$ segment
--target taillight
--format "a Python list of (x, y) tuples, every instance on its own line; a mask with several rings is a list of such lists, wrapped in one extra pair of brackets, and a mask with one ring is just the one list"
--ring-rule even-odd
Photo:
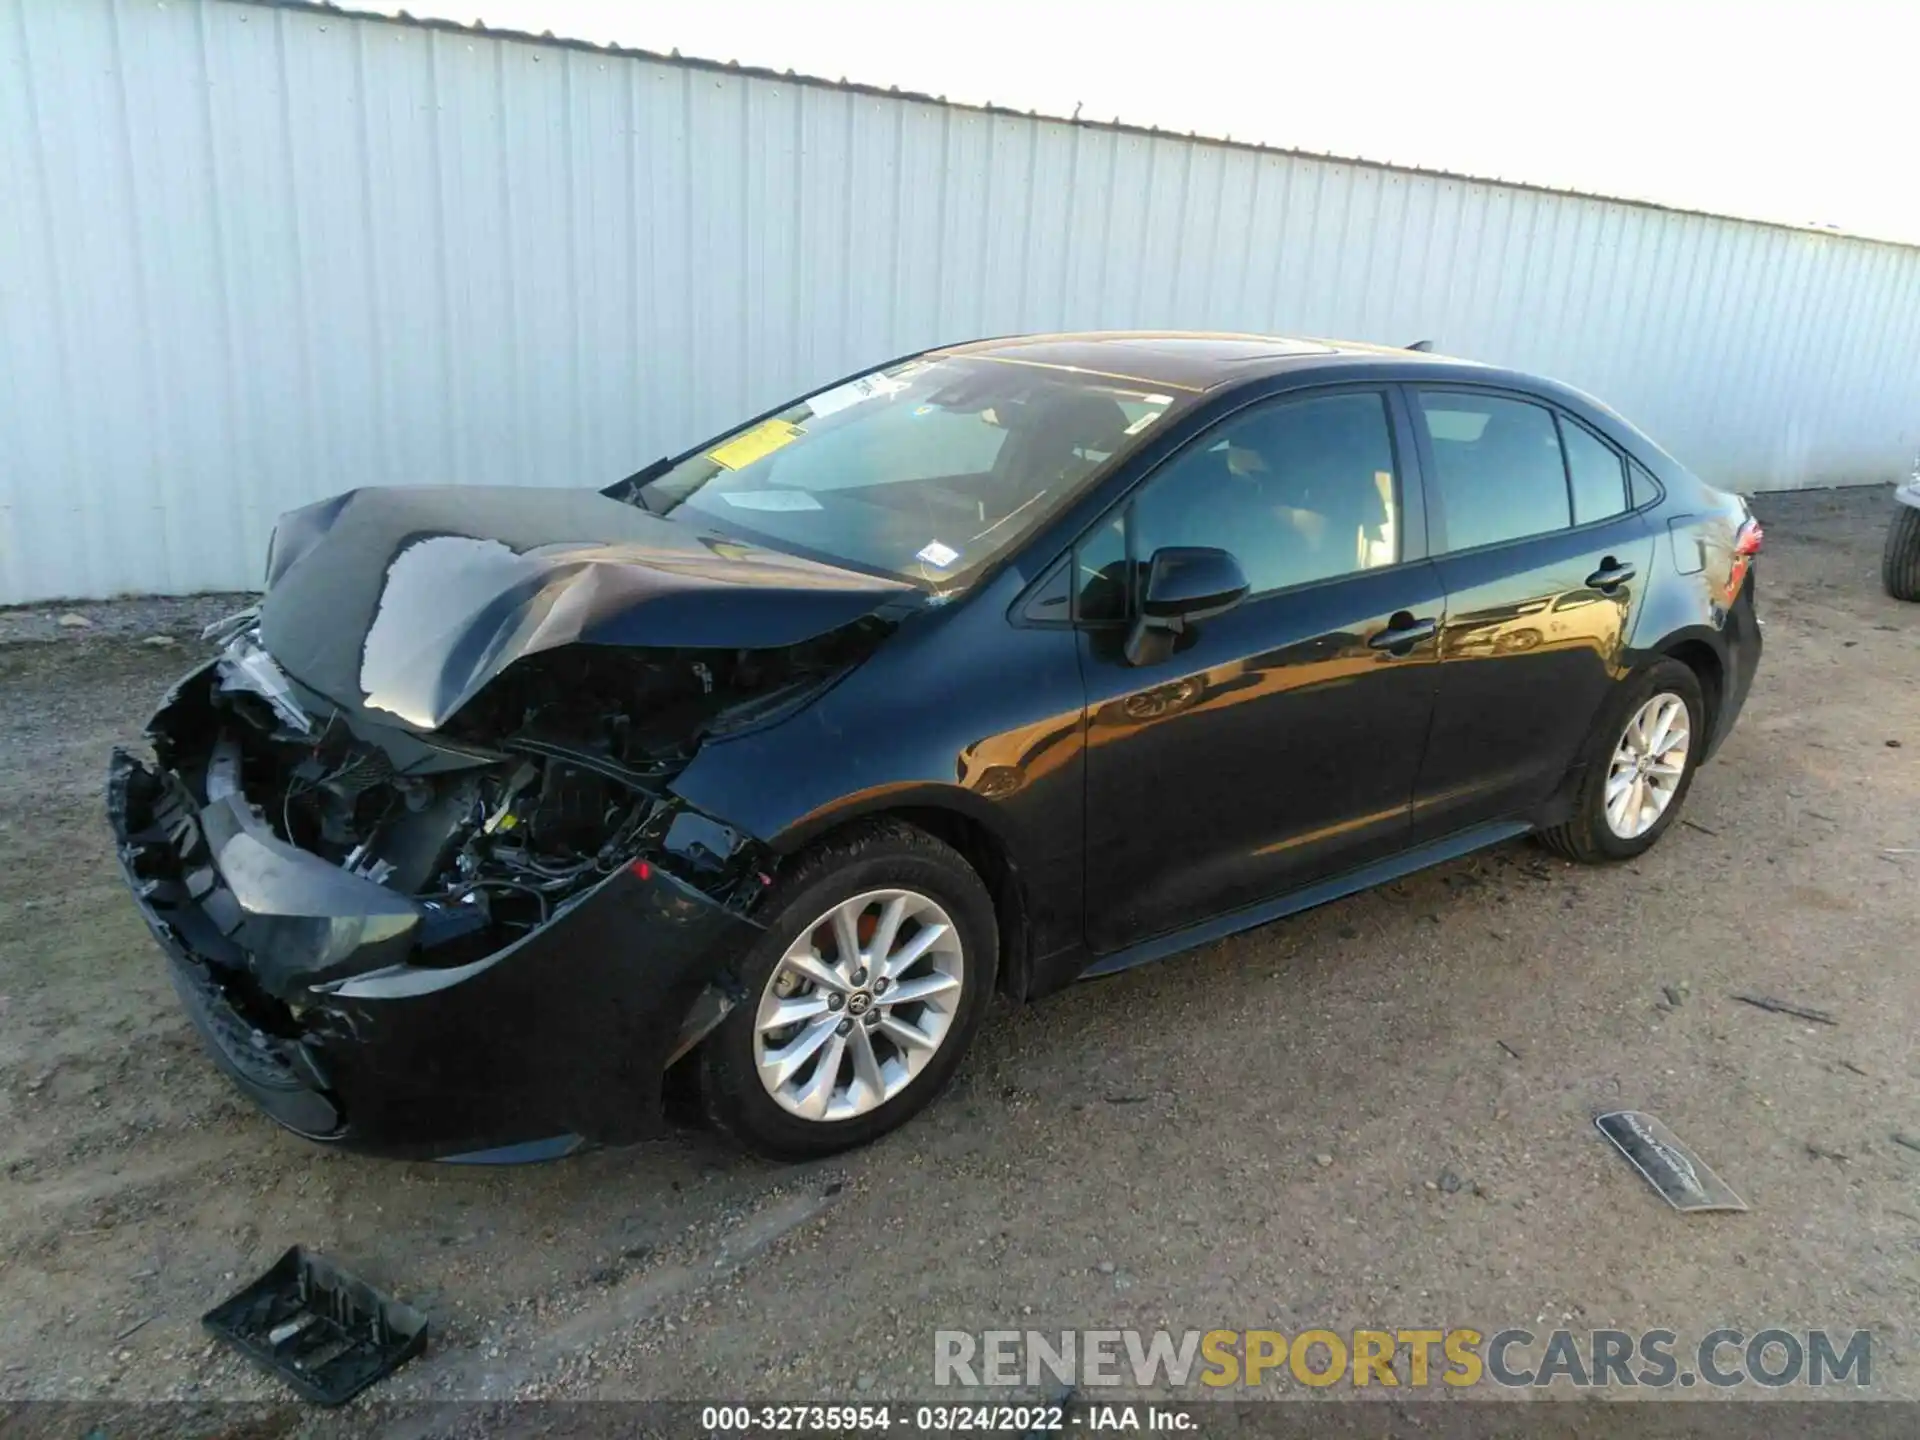
[(1739, 526), (1733, 547), (1732, 561), (1724, 595), (1724, 603), (1731, 605), (1738, 597), (1754, 558), (1764, 547), (1764, 531), (1757, 521), (1750, 516)]

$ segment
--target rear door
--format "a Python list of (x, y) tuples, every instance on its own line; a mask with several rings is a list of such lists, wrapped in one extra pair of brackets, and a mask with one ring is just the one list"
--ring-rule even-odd
[(1432, 547), (1447, 596), (1434, 723), (1414, 798), (1413, 839), (1430, 839), (1479, 821), (1523, 813), (1550, 795), (1575, 759), (1610, 686), (1620, 677), (1639, 602), (1652, 571), (1653, 537), (1643, 518), (1630, 510), (1625, 459), (1611, 445), (1571, 416), (1528, 395), (1461, 388), (1411, 387), (1408, 392), (1425, 474)]

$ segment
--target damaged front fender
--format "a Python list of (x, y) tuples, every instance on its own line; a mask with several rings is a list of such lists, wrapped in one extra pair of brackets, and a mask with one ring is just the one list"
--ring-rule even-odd
[(440, 1155), (498, 1147), (564, 1131), (601, 1143), (628, 1143), (659, 1132), (662, 1076), (683, 1043), (683, 1029), (703, 991), (731, 986), (728, 962), (751, 944), (761, 928), (655, 867), (640, 864), (611, 875), (554, 921), (493, 956), (445, 971), (399, 964), (321, 986), (305, 1019), (348, 1122), (376, 1135), (401, 1134), (422, 1107), (440, 1113), (463, 1138), (438, 1147)]

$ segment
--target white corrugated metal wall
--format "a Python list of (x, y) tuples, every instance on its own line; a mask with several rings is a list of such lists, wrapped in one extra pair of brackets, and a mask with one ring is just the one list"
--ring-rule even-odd
[(1552, 374), (1607, 398), (1709, 479), (1744, 490), (1894, 478), (1920, 449), (1920, 250), (1510, 186), (966, 108), (790, 79), (422, 25), (210, 0), (0, 0), (0, 602), (252, 586), (276, 512), (353, 485), (415, 481), (597, 485), (801, 389), (893, 353), (980, 334), (1076, 327), (1220, 328), (1411, 342)]

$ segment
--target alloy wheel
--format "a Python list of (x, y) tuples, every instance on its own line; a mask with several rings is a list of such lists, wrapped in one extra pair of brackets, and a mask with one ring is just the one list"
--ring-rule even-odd
[(1620, 839), (1635, 839), (1647, 833), (1669, 808), (1685, 775), (1690, 742), (1690, 717), (1685, 700), (1671, 692), (1661, 692), (1648, 699), (1628, 722), (1611, 759), (1604, 794), (1604, 809), (1609, 830)]
[(789, 1113), (810, 1121), (842, 1121), (866, 1114), (903, 1092), (940, 1048), (960, 1011), (966, 962), (956, 927), (947, 912), (928, 896), (911, 890), (882, 888), (841, 901), (802, 931), (776, 964), (763, 991), (755, 1019), (753, 1057), (757, 1073), (768, 1094)]

